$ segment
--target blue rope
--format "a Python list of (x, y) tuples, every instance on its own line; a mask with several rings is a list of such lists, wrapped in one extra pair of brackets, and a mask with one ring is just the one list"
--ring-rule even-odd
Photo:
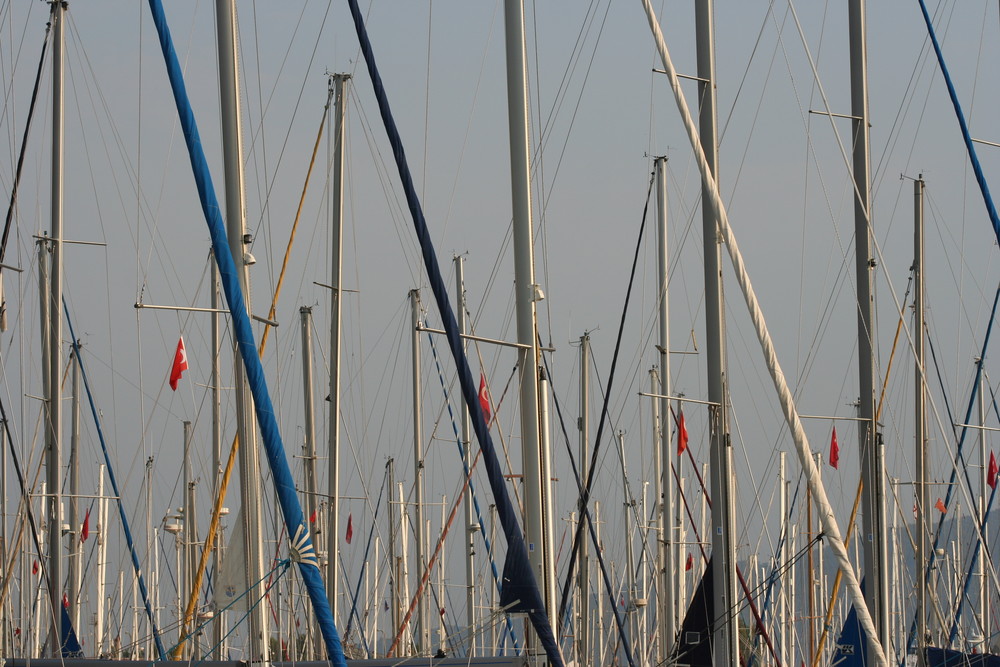
[[(996, 209), (970, 134), (963, 110), (959, 100), (924, 0), (918, 0), (923, 17), (952, 103), (969, 156), (970, 161), (986, 207), (996, 238), (1000, 243), (1000, 218)], [(982, 372), (982, 361), (979, 363), (965, 422), (967, 425), (978, 389), (979, 380)], [(932, 571), (941, 528), (945, 517), (941, 516), (930, 555), (927, 578)], [(985, 350), (992, 326), (997, 304), (995, 299), (980, 360), (985, 358)], [(914, 617), (908, 638), (907, 646), (908, 652), (912, 651), (916, 633), (916, 618)], [(963, 427), (958, 451), (961, 462), (961, 450), (968, 427)], [(949, 484), (946, 498), (946, 507), (954, 489), (953, 484)], [(952, 626), (952, 640), (957, 632), (957, 615), (956, 624)], [(954, 483), (955, 473), (953, 468), (950, 481)], [(978, 544), (974, 559), (978, 557)], [(957, 613), (961, 613), (961, 602)], [(1000, 288), (996, 295), (1000, 298)], [(989, 504), (992, 505), (993, 493)]]
[(379, 107), (381, 117), (387, 133), (420, 246), (430, 285), (443, 323), (450, 348), (455, 361), (462, 390), (470, 411), (495, 501), (500, 522), (503, 528), (508, 547), (506, 561), (524, 572), (522, 605), (531, 621), (550, 662), (555, 667), (564, 667), (564, 660), (554, 635), (528, 554), (517, 515), (508, 495), (502, 471), (482, 410), (476, 398), (478, 394), (465, 353), (421, 205), (414, 186), (399, 133), (392, 116), (387, 97), (375, 60), (372, 47), (357, 0), (348, 0), (353, 20)]
[(155, 25), (184, 135), (201, 204), (212, 241), (212, 248), (232, 318), (233, 334), (244, 364), (265, 451), (283, 518), (291, 540), (290, 549), (298, 563), (305, 586), (309, 594), (330, 659), (336, 667), (346, 667), (346, 660), (327, 597), (314, 546), (296, 492), (295, 483), (288, 464), (256, 345), (233, 258), (228, 246), (226, 232), (192, 108), (188, 98), (182, 72), (171, 38), (161, 0), (148, 0)]
[(81, 374), (103, 454), (109, 479), (115, 496), (120, 518), (136, 576), (139, 589), (151, 628), (159, 658), (162, 662), (167, 659), (153, 612), (138, 556), (124, 507), (121, 494), (107, 447), (100, 419), (94, 401), (85, 367), (82, 360), (80, 344), (75, 335), (71, 318), (65, 299), (63, 299), (63, 307), (72, 342), (73, 349)]
[[(444, 397), (460, 459), (462, 463), (465, 476), (468, 482), (478, 523), (483, 537), (494, 583), (498, 594), (502, 593), (502, 586), (493, 555), (491, 542), (487, 534), (485, 524), (472, 480), (472, 473), (464, 454), (461, 437), (458, 430), (451, 404), (449, 393), (444, 381), (442, 370), (433, 337), (428, 334), (433, 358)], [(520, 648), (509, 615), (505, 614), (506, 626), (506, 631), (510, 633), (512, 645), (516, 655), (520, 655)]]
[(970, 161), (978, 183), (998, 242), (1000, 242), (1000, 217), (997, 212), (966, 122), (964, 114), (946, 64), (924, 0), (918, 0), (938, 62), (945, 80), (950, 98), (969, 154)]

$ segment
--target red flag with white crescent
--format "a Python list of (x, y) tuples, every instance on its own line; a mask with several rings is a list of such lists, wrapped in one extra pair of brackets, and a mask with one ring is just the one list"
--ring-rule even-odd
[(686, 427), (685, 417), (682, 408), (679, 412), (677, 435), (677, 453), (679, 457), (687, 449), (688, 443), (688, 433)]
[(829, 458), (829, 465), (835, 469), (839, 469), (839, 447), (835, 425), (833, 428), (830, 447)]
[(488, 425), (491, 419), (490, 401), (489, 394), (486, 382), (485, 375), (481, 372), (480, 382), (478, 395), (481, 409), (484, 415), (484, 419)]
[(183, 371), (188, 369), (188, 361), (182, 335), (177, 345), (170, 375), (169, 384), (172, 390), (176, 391), (178, 382), (181, 378)]
[(992, 450), (990, 454), (990, 459), (987, 472), (987, 482), (991, 488), (995, 490), (997, 485), (998, 465), (994, 452)]

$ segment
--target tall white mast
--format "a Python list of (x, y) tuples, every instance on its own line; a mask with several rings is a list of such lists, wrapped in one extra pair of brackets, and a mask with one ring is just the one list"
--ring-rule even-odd
[(630, 491), (627, 474), (624, 432), (619, 430), (617, 434), (617, 440), (622, 478), (622, 492), (624, 496), (623, 511), (623, 521), (626, 556), (627, 603), (624, 610), (626, 617), (626, 625), (628, 629), (629, 641), (633, 646), (638, 640), (638, 629), (635, 602), (637, 596), (636, 591), (636, 571), (634, 555), (634, 543), (632, 531), (632, 521), (635, 510), (635, 501)]
[[(250, 238), (245, 229), (245, 205), (239, 83), (236, 32), (235, 0), (216, 0), (216, 17), (225, 186), (226, 213), (228, 240), (249, 316), (251, 309), (248, 264)], [(260, 467), (251, 395), (246, 380), (246, 374), (237, 345), (234, 339), (234, 372), (242, 511), (245, 524), (244, 536), (246, 553), (245, 589), (249, 590), (264, 578), (263, 548), (260, 538), (262, 534)], [(252, 660), (270, 661), (270, 649), (267, 605), (250, 605), (249, 624), (250, 655)], [(262, 589), (254, 589), (254, 595), (261, 595)]]
[[(866, 585), (865, 599), (875, 625), (879, 643), (889, 648), (888, 575), (886, 555), (885, 478), (880, 451), (882, 445), (876, 424), (873, 344), (874, 332), (872, 277), (875, 268), (871, 247), (870, 145), (869, 136), (866, 28), (865, 0), (851, 0), (849, 5), (851, 104), (853, 147), (853, 173), (856, 196), (854, 209), (858, 327), (859, 393), (859, 446), (863, 487), (863, 537)], [(868, 660), (877, 665), (874, 652), (869, 650)]]
[[(185, 479), (184, 522), (185, 550), (187, 589), (195, 585), (199, 557), (198, 552), (199, 534), (197, 519), (197, 507), (196, 492), (197, 484), (192, 465), (192, 433), (191, 422), (184, 421), (184, 464), (185, 468), (184, 475)], [(185, 655), (200, 659), (200, 654), (197, 641), (189, 641), (184, 644)], [(192, 590), (185, 590), (185, 595), (192, 595)]]
[(346, 104), (346, 88), (349, 75), (337, 74), (330, 77), (334, 89), (335, 107), (333, 163), (333, 174), (330, 189), (332, 197), (332, 245), (331, 254), (332, 268), (330, 358), (330, 410), (328, 442), (329, 488), (329, 501), (327, 547), (327, 592), (335, 625), (338, 618), (339, 578), (339, 549), (340, 531), (339, 514), (340, 480), (339, 466), (341, 321), (342, 301), (341, 296), (343, 240), (344, 146)]
[[(476, 627), (476, 606), (474, 556), (475, 550), (475, 534), (478, 529), (474, 514), (472, 487), (471, 483), (466, 486), (464, 497), (465, 535), (466, 603), (466, 626), (468, 634), (467, 656), (472, 657), (476, 656), (476, 641), (477, 633), (472, 630)], [(464, 259), (460, 254), (454, 257), (456, 276), (456, 315), (460, 335), (466, 334), (466, 298), (464, 284)], [(471, 422), (467, 404), (462, 396), (461, 418), (462, 426), (461, 434), (463, 450), (464, 466), (471, 474), (472, 464), (471, 433)]]
[(549, 599), (550, 583), (554, 578), (550, 555), (544, 553), (546, 521), (543, 510), (542, 475), (543, 467), (539, 433), (538, 360), (535, 300), (541, 294), (534, 277), (526, 60), (523, 0), (505, 0), (505, 39), (512, 204), (514, 258), (515, 264), (515, 300), (518, 352), (522, 449), (522, 481), (524, 489), (524, 531), (529, 560), (554, 628), (554, 600)]
[[(315, 436), (314, 389), (312, 370), (313, 361), (311, 332), (312, 326), (312, 311), (311, 307), (301, 306), (300, 310), (301, 334), (301, 352), (303, 372), (304, 446), (303, 460), (305, 475), (305, 509), (307, 520), (318, 528), (318, 488), (316, 476), (316, 465), (317, 461)], [(307, 626), (306, 639), (306, 654), (309, 659), (314, 659), (313, 641), (317, 634), (315, 621), (310, 614)]]
[(931, 529), (930, 496), (927, 461), (926, 381), (923, 374), (925, 345), (924, 328), (924, 265), (923, 200), (924, 182), (922, 176), (914, 181), (914, 259), (913, 263), (914, 311), (914, 349), (916, 394), (914, 419), (915, 423), (916, 512), (915, 577), (917, 585), (917, 660), (921, 667), (925, 665), (925, 653), (928, 625), (929, 593), (926, 579)]
[(80, 468), (79, 459), (80, 425), (81, 371), (78, 357), (75, 351), (71, 351), (72, 377), (71, 428), (70, 455), (70, 469), (69, 530), (67, 534), (69, 558), (69, 576), (67, 596), (68, 610), (72, 626), (77, 633), (81, 633), (80, 616), (80, 609), (83, 569), (82, 564), (84, 551), (82, 540), (80, 505), (79, 501), (80, 491)]
[[(212, 361), (211, 374), (212, 396), (212, 434), (213, 478), (212, 490), (213, 498), (218, 498), (221, 489), (223, 476), (221, 406), (221, 345), (220, 280), (218, 267), (212, 254), (210, 259), (212, 279), (210, 291), (211, 297), (211, 347)], [(212, 657), (217, 659), (226, 654), (225, 615), (216, 603), (214, 610), (215, 616), (212, 624), (213, 639), (212, 644), (215, 648)], [(221, 537), (221, 527), (217, 525), (216, 529), (219, 533), (213, 541), (213, 569), (216, 574), (222, 572), (223, 552), (224, 546)]]
[[(414, 472), (414, 524), (416, 535), (416, 576), (421, 577), (426, 564), (427, 545), (426, 538), (427, 530), (424, 518), (424, 469), (420, 394), (421, 386), (419, 332), (419, 315), (420, 307), (419, 290), (410, 290), (412, 335), (413, 422)], [(430, 619), (428, 595), (421, 590), (417, 608), (417, 648), (421, 655), (430, 653)]]
[[(575, 634), (577, 638), (577, 664), (587, 664), (593, 659), (592, 622), (590, 615), (590, 601), (589, 540), (583, 538), (580, 542), (579, 567), (577, 586), (579, 593), (578, 613)], [(589, 394), (590, 338), (586, 331), (580, 338), (580, 414), (578, 427), (580, 435), (579, 444), (579, 472), (581, 480), (586, 480), (589, 472)], [(578, 507), (579, 521), (583, 522), (587, 520), (584, 510), (581, 496)]]
[[(390, 587), (391, 599), (390, 604), (391, 628), (398, 628), (402, 618), (401, 611), (402, 602), (401, 592), (400, 569), (397, 551), (397, 538), (399, 527), (401, 523), (397, 518), (397, 509), (394, 497), (396, 489), (394, 466), (394, 458), (389, 458), (386, 464), (387, 473), (387, 484), (389, 491), (387, 495), (388, 532), (388, 560), (390, 564)], [(407, 655), (404, 647), (399, 651), (399, 655)]]
[(108, 562), (107, 555), (107, 524), (108, 502), (104, 492), (105, 476), (105, 464), (100, 464), (98, 470), (98, 515), (96, 535), (97, 543), (97, 564), (95, 594), (96, 603), (94, 641), (94, 655), (103, 658), (106, 654), (106, 647), (104, 634), (106, 601), (106, 579)]
[(658, 376), (659, 386), (652, 388), (651, 392), (659, 394), (661, 398), (653, 399), (657, 402), (660, 470), (657, 471), (658, 511), (658, 601), (657, 620), (659, 636), (659, 662), (663, 663), (671, 653), (676, 632), (676, 608), (675, 572), (678, 562), (675, 551), (673, 517), (674, 488), (671, 470), (670, 413), (669, 400), (670, 388), (669, 339), (668, 256), (666, 158), (662, 157), (655, 159), (657, 205), (657, 264), (659, 307), (659, 340), (658, 345), (659, 363)]
[(45, 404), (46, 420), (45, 436), (47, 455), (46, 463), (49, 513), (48, 550), (48, 567), (49, 597), (51, 616), (50, 657), (61, 657), (61, 619), (63, 568), (62, 557), (61, 474), (62, 470), (61, 443), (62, 411), (61, 402), (62, 340), (63, 249), (62, 245), (63, 225), (64, 83), (64, 23), (67, 4), (61, 0), (55, 0), (51, 16), (53, 43), (52, 93), (53, 97), (51, 172), (51, 250), (48, 303), (49, 330), (48, 353), (50, 359), (48, 367), (48, 391)]
[[(725, 326), (721, 271), (721, 239), (718, 232), (717, 214), (713, 206), (707, 204), (710, 200), (709, 188), (703, 183), (702, 204), (706, 323), (706, 347), (708, 398), (710, 402), (710, 489), (712, 501), (712, 547), (714, 610), (724, 620), (717, 624), (713, 633), (714, 663), (717, 667), (726, 667), (739, 664), (738, 625), (736, 614), (730, 611), (736, 609), (735, 514), (732, 493), (732, 451), (728, 419), (728, 401)], [(717, 114), (715, 83), (714, 12), (712, 0), (703, 0), (695, 3), (697, 46), (697, 68), (700, 110), (699, 117), (699, 135), (708, 168), (718, 182), (718, 145), (716, 124)]]
[(788, 485), (786, 475), (786, 452), (780, 452), (778, 477), (780, 522), (778, 561), (781, 566), (778, 606), (778, 625), (779, 639), (778, 657), (782, 665), (789, 665), (789, 638), (792, 634), (789, 623), (789, 602), (791, 593), (789, 589), (791, 578), (791, 568), (786, 566), (789, 562), (790, 525), (788, 519)]

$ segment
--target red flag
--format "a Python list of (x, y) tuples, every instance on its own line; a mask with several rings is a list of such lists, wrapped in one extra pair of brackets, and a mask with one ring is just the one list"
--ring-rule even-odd
[(942, 500), (938, 498), (936, 503), (935, 504), (935, 508), (939, 510), (942, 513), (947, 513), (947, 509), (945, 505)]
[(491, 419), (490, 401), (484, 373), (481, 372), (480, 382), (478, 395), (480, 404), (484, 417), (484, 418), (488, 425)]
[(690, 571), (693, 567), (693, 556), (690, 552), (687, 556), (685, 567), (685, 571)]
[(37, 575), (39, 571), (39, 565), (37, 560), (33, 561), (32, 569), (32, 573), (33, 575)]
[(991, 488), (995, 490), (997, 483), (998, 465), (993, 451), (991, 451), (989, 464), (987, 474), (987, 482)]
[(682, 410), (679, 410), (679, 414), (677, 434), (677, 452), (679, 457), (687, 448), (688, 442), (688, 435), (686, 427), (685, 418)]
[(86, 511), (84, 520), (82, 525), (81, 532), (81, 542), (85, 542), (88, 538), (90, 533), (89, 524), (90, 509), (88, 508)]
[(178, 342), (174, 358), (170, 375), (169, 383), (172, 390), (176, 391), (178, 381), (181, 380), (182, 372), (188, 369), (188, 362), (182, 335)]
[(315, 523), (317, 515), (317, 511), (315, 508), (311, 514), (310, 513), (309, 522), (311, 523)]
[(835, 469), (839, 469), (839, 447), (835, 425), (833, 428), (830, 447), (829, 458), (829, 465)]
[(353, 525), (352, 514), (349, 514), (349, 517), (346, 532), (345, 538), (347, 544), (351, 544), (353, 536)]
[(62, 600), (62, 604), (64, 608), (68, 609), (69, 607), (69, 601), (68, 597), (66, 593), (64, 593)]

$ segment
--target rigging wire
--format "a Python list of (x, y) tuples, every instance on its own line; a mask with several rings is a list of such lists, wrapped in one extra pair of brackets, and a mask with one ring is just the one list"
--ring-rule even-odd
[[(557, 623), (561, 625), (565, 617), (569, 595), (573, 583), (575, 566), (578, 559), (584, 524), (588, 527), (596, 550), (600, 551), (600, 545), (594, 530), (589, 508), (589, 502), (595, 476), (604, 428), (608, 418), (608, 409), (617, 367), (630, 299), (641, 249), (643, 237), (655, 176), (651, 174), (648, 186), (635, 250), (616, 340), (599, 422), (587, 477), (586, 484), (582, 486), (577, 467), (573, 466), (574, 475), (580, 492), (579, 505), (582, 516), (576, 527), (557, 617)], [(613, 607), (614, 616), (630, 665), (633, 663), (630, 643), (625, 635), (626, 631), (617, 607)], [(610, 581), (602, 569), (603, 577), (608, 594), (614, 597)]]
[[(49, 20), (46, 24), (40, 55), (28, 109), (28, 113), (18, 154), (17, 161), (11, 193), (0, 244), (0, 264), (4, 260), (14, 213), (16, 209), (17, 197), (31, 124), (40, 86), (42, 73), (50, 35), (52, 15), (56, 10), (56, 5), (52, 5)], [(0, 318), (5, 308), (4, 303), (0, 302)], [(1, 292), (0, 298), (5, 302)]]
[(74, 333), (69, 311), (65, 299), (62, 305), (66, 315), (66, 322), (70, 332), (72, 344), (79, 367), (101, 445), (105, 460), (107, 474), (116, 498), (123, 530), (129, 545), (136, 577), (160, 660), (165, 660), (166, 656), (149, 597), (125, 512), (121, 493), (114, 472), (109, 454), (104, 439), (99, 417), (91, 391), (85, 367), (81, 357), (81, 346)]
[[(471, 479), (473, 471), (482, 452), (478, 452), (473, 463), (467, 463), (463, 448), (462, 439), (455, 421), (448, 390), (444, 382), (440, 361), (432, 335), (428, 333), (428, 337), (439, 381), (444, 397), (460, 459), (462, 461), (465, 483), (471, 493), (476, 519), (483, 537), (495, 587), (500, 593), (502, 586), (495, 562), (492, 544), (487, 536), (486, 529), (475, 487)], [(506, 630), (509, 634), (516, 654), (521, 654), (517, 638), (513, 630), (513, 626), (508, 615), (506, 622)], [(497, 415), (495, 409), (491, 416), (491, 422), (496, 421)], [(515, 374), (516, 367), (508, 379), (508, 387)]]
[[(388, 465), (385, 472), (379, 494), (375, 504), (375, 511), (370, 528), (364, 555), (362, 561), (366, 565), (376, 529), (379, 511), (382, 506), (381, 502), (387, 485), (388, 477)], [(357, 616), (357, 604), (361, 586), (365, 573), (364, 564), (358, 576), (357, 584), (351, 598), (351, 608), (348, 618), (348, 624), (344, 634), (344, 642), (349, 641), (354, 620)], [(358, 625), (362, 638), (362, 642), (366, 649), (369, 659), (373, 657), (370, 645), (365, 637), (363, 624), (359, 620)]]

